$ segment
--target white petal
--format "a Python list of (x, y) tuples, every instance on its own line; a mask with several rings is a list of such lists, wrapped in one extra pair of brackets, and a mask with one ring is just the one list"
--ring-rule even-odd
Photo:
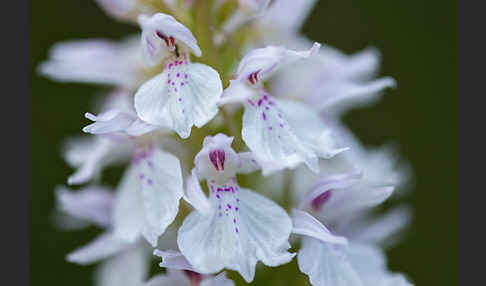
[(226, 273), (224, 272), (223, 272), (219, 274), (213, 277), (213, 276), (206, 278), (201, 282), (200, 286), (234, 286), (234, 282), (226, 277)]
[(164, 126), (174, 130), (183, 138), (189, 137), (192, 126), (202, 127), (204, 125), (216, 115), (218, 111), (217, 104), (222, 93), (222, 84), (218, 73), (209, 66), (201, 64), (192, 64), (185, 61), (176, 60), (175, 62), (169, 63), (162, 73), (156, 76), (142, 85), (137, 92), (135, 96), (135, 108), (139, 117), (148, 123), (160, 126)]
[(347, 239), (344, 237), (333, 235), (325, 226), (312, 216), (308, 213), (300, 210), (294, 209), (291, 216), (293, 224), (293, 228), (292, 232), (298, 234), (309, 236), (320, 240), (324, 242), (338, 244), (347, 244)]
[[(79, 166), (75, 173), (68, 178), (68, 184), (82, 184), (87, 182), (97, 175), (102, 169), (104, 167), (111, 164), (125, 161), (132, 152), (133, 150), (133, 142), (127, 141), (116, 141), (105, 138), (97, 137), (93, 140), (80, 142), (80, 144), (86, 144), (86, 146), (77, 146), (75, 152), (81, 151), (81, 153), (77, 155), (76, 162)], [(76, 156), (71, 153), (71, 159)], [(87, 148), (91, 148), (89, 152), (88, 152)], [(84, 158), (80, 157), (84, 154)]]
[[(254, 275), (256, 262), (260, 260), (267, 266), (276, 266), (290, 261), (294, 255), (286, 251), (290, 247), (288, 240), (292, 226), (290, 219), (283, 209), (273, 202), (258, 194), (245, 189), (240, 189), (234, 185), (235, 192), (211, 192), (210, 199), (215, 209), (219, 208), (220, 212), (214, 212), (209, 215), (203, 215), (198, 212), (192, 212), (185, 220), (178, 233), (178, 245), (182, 253), (198, 272), (206, 274), (215, 273), (225, 268), (238, 271), (247, 282), (252, 282)], [(225, 207), (225, 214), (222, 213)]]
[(172, 250), (162, 251), (158, 249), (155, 249), (153, 253), (153, 254), (162, 258), (162, 262), (158, 263), (160, 267), (173, 269), (194, 271), (193, 267), (190, 264), (187, 260), (180, 252)]
[(271, 0), (239, 0), (239, 2), (240, 4), (249, 8), (255, 12), (261, 11), (267, 8), (268, 5), (270, 4)]
[(304, 273), (309, 276), (310, 282), (313, 286), (326, 286), (330, 285), (335, 286), (360, 286), (364, 285), (361, 280), (358, 274), (351, 264), (344, 251), (343, 250), (343, 246), (334, 245), (325, 243), (313, 238), (307, 237), (303, 241), (302, 246), (298, 253), (298, 265), (300, 270)]
[(89, 221), (103, 227), (108, 227), (111, 223), (111, 213), (114, 194), (107, 188), (96, 186), (92, 187), (87, 187), (79, 191), (74, 192), (64, 187), (60, 187), (56, 189), (56, 196), (59, 210), (73, 217)]
[(96, 238), (94, 241), (72, 252), (67, 255), (67, 261), (77, 263), (83, 265), (90, 264), (114, 255), (127, 248), (133, 244), (115, 237), (110, 233), (106, 233)]
[(315, 42), (311, 49), (304, 51), (299, 51), (289, 50), (280, 46), (269, 46), (264, 48), (254, 49), (244, 56), (239, 65), (236, 74), (237, 80), (247, 80), (250, 74), (257, 72), (257, 81), (265, 80), (277, 69), (282, 66), (292, 63), (299, 59), (307, 58), (319, 52), (320, 44)]
[(241, 103), (245, 101), (249, 98), (255, 95), (256, 91), (243, 81), (239, 80), (230, 80), (229, 86), (224, 90), (223, 95), (218, 105), (222, 105), (232, 103)]
[(190, 286), (191, 282), (189, 278), (183, 272), (178, 270), (168, 269), (166, 273), (167, 274), (160, 274), (153, 277), (150, 280), (143, 284), (143, 286)]
[(393, 238), (405, 228), (409, 225), (411, 218), (411, 210), (406, 207), (397, 207), (392, 210), (377, 218), (365, 218), (360, 220), (353, 225), (349, 227), (350, 231), (349, 236), (358, 241), (387, 246), (391, 244), (392, 240), (395, 242)]
[(267, 10), (264, 16), (259, 21), (264, 25), (268, 25), (277, 28), (286, 32), (298, 32), (312, 8), (318, 0), (301, 0), (297, 1), (293, 0), (280, 0), (278, 1), (274, 1)]
[(199, 181), (195, 173), (195, 169), (193, 168), (192, 175), (187, 178), (186, 183), (186, 192), (183, 198), (194, 207), (198, 211), (204, 214), (206, 214), (213, 211), (209, 202), (209, 201), (201, 188)]
[(96, 0), (97, 3), (102, 7), (105, 12), (111, 16), (116, 17), (124, 18), (125, 17), (134, 9), (136, 4), (136, 0)]
[(330, 190), (340, 189), (347, 188), (357, 183), (362, 177), (362, 172), (351, 172), (342, 174), (330, 175), (322, 177), (314, 182), (310, 190), (304, 195), (299, 204), (299, 208), (304, 209), (310, 206), (313, 201), (324, 193)]
[(127, 87), (133, 87), (139, 80), (139, 66), (137, 62), (139, 59), (138, 47), (130, 40), (124, 43), (117, 43), (105, 40), (86, 40), (82, 41), (72, 41), (57, 43), (51, 50), (49, 54), (49, 60), (43, 63), (39, 67), (39, 72), (43, 75), (55, 80), (63, 82), (75, 82), (92, 83), (116, 85)]
[(245, 103), (245, 110), (243, 118), (242, 138), (253, 153), (256, 159), (261, 166), (263, 174), (267, 175), (284, 168), (294, 168), (303, 162), (314, 172), (319, 172), (318, 157), (329, 158), (347, 149), (344, 148), (336, 148), (330, 137), (329, 130), (326, 129), (316, 113), (311, 109), (300, 103), (292, 103), (285, 101), (277, 101), (267, 94)]
[(114, 208), (114, 220), (115, 234), (120, 237), (133, 242), (141, 233), (152, 246), (156, 247), (158, 237), (163, 234), (167, 227), (175, 218), (177, 214), (179, 206), (179, 200), (183, 195), (181, 170), (179, 160), (171, 154), (162, 152), (154, 147), (147, 150), (141, 150), (135, 156), (134, 161), (124, 176), (118, 191), (119, 193)]
[(238, 155), (240, 159), (240, 164), (238, 167), (238, 173), (243, 173), (245, 174), (253, 172), (260, 169), (261, 168), (255, 158), (254, 154), (251, 152), (239, 152)]
[(148, 252), (143, 245), (135, 245), (104, 262), (100, 266), (97, 270), (95, 278), (95, 285), (104, 286), (136, 286), (141, 285), (148, 273), (148, 261), (147, 256)]
[(160, 127), (147, 123), (138, 118), (135, 113), (133, 114), (119, 110), (109, 110), (97, 116), (89, 113), (85, 113), (85, 117), (95, 122), (83, 128), (84, 132), (97, 135), (100, 134), (107, 134), (121, 132), (133, 136), (139, 136), (160, 128)]
[(149, 17), (145, 15), (140, 15), (138, 21), (142, 28), (142, 34), (141, 43), (146, 59), (152, 64), (158, 64), (165, 55), (164, 53), (168, 50), (173, 51), (175, 50), (175, 42), (171, 41), (171, 36), (174, 40), (177, 40), (188, 46), (198, 58), (202, 54), (195, 38), (189, 29), (180, 23), (171, 16), (161, 13), (157, 13)]

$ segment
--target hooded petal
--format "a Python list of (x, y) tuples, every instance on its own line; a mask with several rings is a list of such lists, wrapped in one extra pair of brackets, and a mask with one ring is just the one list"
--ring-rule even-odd
[(343, 250), (343, 248), (345, 247), (326, 243), (310, 237), (305, 237), (303, 240), (302, 246), (298, 253), (298, 265), (300, 270), (304, 273), (309, 276), (310, 283), (314, 286), (325, 286), (329, 285), (336, 286), (364, 286), (357, 272), (353, 267)]
[(316, 113), (311, 109), (302, 104), (276, 100), (267, 94), (257, 98), (251, 99), (246, 103), (243, 118), (242, 138), (253, 153), (256, 159), (261, 166), (264, 176), (285, 168), (294, 168), (303, 162), (314, 172), (319, 172), (318, 157), (329, 158), (347, 149), (344, 148), (336, 148), (330, 135), (330, 131), (326, 129)]
[(126, 87), (133, 87), (140, 81), (141, 73), (141, 67), (139, 64), (140, 57), (139, 48), (132, 37), (121, 43), (117, 43), (105, 40), (82, 40), (63, 42), (55, 44), (49, 53), (49, 60), (42, 63), (39, 67), (39, 72), (43, 75), (51, 79), (63, 82), (73, 82), (92, 83), (116, 85)]
[(181, 43), (189, 47), (197, 57), (201, 56), (202, 54), (195, 38), (189, 29), (180, 23), (171, 16), (163, 13), (157, 13), (149, 17), (145, 15), (140, 15), (138, 20), (142, 30), (142, 34), (141, 43), (144, 54), (148, 62), (154, 65), (158, 64), (166, 55), (166, 50), (173, 51), (176, 49), (176, 40)]
[(217, 104), (222, 93), (222, 84), (218, 73), (213, 69), (207, 65), (190, 63), (186, 60), (176, 60), (173, 62), (169, 63), (163, 72), (145, 83), (140, 87), (135, 96), (135, 108), (139, 117), (146, 122), (154, 125), (167, 127), (174, 130), (183, 138), (189, 137), (192, 126), (202, 127), (204, 125), (216, 115), (218, 111)]
[(198, 211), (202, 213), (208, 213), (213, 211), (209, 201), (201, 188), (199, 181), (195, 173), (195, 169), (193, 169), (191, 176), (188, 177), (186, 181), (186, 192), (183, 198), (190, 204)]
[(292, 213), (293, 230), (292, 232), (297, 234), (306, 235), (322, 241), (328, 243), (343, 244), (347, 244), (347, 239), (343, 237), (333, 235), (325, 226), (312, 216), (306, 212), (300, 210), (294, 209)]
[(143, 245), (138, 244), (123, 251), (101, 264), (96, 273), (95, 278), (95, 285), (102, 286), (130, 286), (141, 285), (148, 273), (148, 261), (147, 257), (148, 251)]
[[(307, 58), (315, 54), (319, 51), (320, 45), (319, 43), (314, 43), (311, 49), (303, 51), (299, 51), (289, 50), (281, 46), (268, 46), (264, 48), (254, 49), (244, 56), (239, 65), (236, 74), (236, 78), (239, 80), (247, 80), (252, 84), (255, 82), (262, 81), (266, 79), (275, 71), (279, 68), (294, 62), (300, 59)], [(253, 79), (249, 76), (254, 74)]]
[(260, 260), (267, 266), (276, 266), (290, 261), (294, 255), (286, 251), (290, 247), (288, 240), (292, 226), (290, 219), (283, 209), (271, 201), (260, 195), (249, 190), (241, 189), (236, 184), (226, 188), (219, 186), (210, 186), (211, 192), (210, 199), (213, 209), (218, 210), (206, 215), (193, 211), (185, 220), (178, 233), (178, 245), (182, 253), (199, 273), (215, 273), (225, 268), (238, 271), (248, 283), (253, 280), (256, 262)]
[(122, 240), (116, 237), (111, 233), (104, 233), (91, 242), (84, 246), (75, 250), (67, 255), (67, 260), (70, 262), (77, 263), (83, 265), (90, 264), (114, 255), (126, 249), (132, 245), (132, 243)]
[(152, 246), (156, 247), (158, 237), (163, 234), (167, 227), (175, 218), (177, 214), (179, 206), (179, 199), (183, 196), (182, 177), (179, 160), (175, 156), (150, 147), (146, 150), (139, 150), (135, 156), (134, 161), (126, 173), (119, 187), (118, 196), (115, 202), (114, 211), (114, 222), (115, 234), (119, 237), (129, 241), (133, 241), (141, 234)]
[(108, 227), (111, 223), (111, 213), (114, 194), (107, 188), (96, 186), (87, 187), (79, 191), (74, 192), (64, 187), (60, 187), (56, 189), (57, 207), (60, 211), (73, 217), (95, 223), (97, 225), (103, 227)]

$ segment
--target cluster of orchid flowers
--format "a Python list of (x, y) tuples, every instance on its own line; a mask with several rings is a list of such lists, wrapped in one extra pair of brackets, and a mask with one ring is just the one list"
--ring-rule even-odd
[[(376, 50), (370, 49), (348, 56), (328, 46), (312, 43), (298, 32), (315, 0), (241, 0), (187, 1), (97, 0), (103, 9), (118, 19), (140, 24), (141, 35), (127, 38), (119, 43), (106, 40), (88, 40), (59, 43), (51, 51), (49, 60), (40, 65), (40, 73), (55, 80), (99, 83), (114, 86), (112, 92), (103, 99), (98, 115), (88, 113), (84, 116), (93, 122), (82, 129), (88, 136), (71, 138), (66, 145), (65, 159), (77, 171), (67, 179), (70, 185), (86, 185), (76, 192), (60, 186), (56, 192), (59, 210), (62, 214), (60, 226), (77, 229), (93, 223), (106, 231), (93, 241), (69, 254), (66, 260), (83, 265), (103, 261), (98, 272), (97, 285), (157, 286), (170, 285), (234, 285), (222, 269), (238, 271), (247, 283), (253, 282), (257, 261), (273, 267), (288, 263), (297, 255), (299, 269), (308, 276), (312, 285), (397, 286), (411, 285), (404, 275), (393, 273), (387, 268), (384, 249), (410, 219), (407, 207), (398, 207), (381, 216), (375, 216), (375, 208), (406, 182), (408, 172), (388, 146), (372, 149), (363, 147), (339, 119), (350, 108), (374, 102), (385, 88), (396, 85), (392, 78), (373, 79), (380, 58)], [(130, 163), (115, 191), (99, 184), (102, 168), (125, 161)], [(147, 278), (149, 263), (154, 256), (161, 256), (166, 273)], [(201, 50), (191, 29), (200, 31), (211, 51)], [(236, 174), (246, 174), (255, 190), (240, 187)], [(296, 254), (289, 251), (291, 243), (298, 245), (298, 238), (301, 242)], [(285, 210), (267, 196), (288, 204)], [(198, 63), (206, 51), (214, 55)], [(183, 210), (189, 206), (194, 210), (188, 214)], [(207, 27), (195, 27), (203, 22)]]

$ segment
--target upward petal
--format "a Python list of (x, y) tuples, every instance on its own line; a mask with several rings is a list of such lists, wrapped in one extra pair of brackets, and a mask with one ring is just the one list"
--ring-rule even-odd
[(213, 207), (216, 211), (209, 214), (202, 214), (198, 212), (191, 213), (185, 220), (178, 233), (178, 245), (182, 253), (197, 271), (204, 274), (215, 273), (224, 268), (228, 268), (238, 271), (248, 283), (253, 280), (256, 262), (260, 259), (265, 265), (274, 266), (289, 262), (294, 255), (286, 251), (290, 247), (288, 240), (292, 226), (290, 219), (283, 209), (271, 201), (258, 194), (246, 189), (240, 189), (235, 185), (228, 189), (227, 193), (223, 187), (213, 187), (210, 197)]
[(148, 123), (159, 126), (167, 127), (175, 131), (183, 138), (189, 137), (192, 125), (201, 127), (214, 117), (218, 113), (217, 103), (222, 93), (222, 84), (218, 73), (213, 69), (207, 65), (190, 63), (186, 60), (179, 60), (177, 59), (173, 62), (169, 63), (163, 72), (145, 83), (140, 87), (135, 96), (135, 108), (137, 113), (140, 118)]
[(180, 23), (171, 16), (163, 13), (157, 13), (149, 17), (145, 15), (140, 15), (138, 21), (142, 28), (142, 36), (141, 43), (145, 56), (149, 63), (156, 65), (166, 56), (166, 50), (173, 51), (176, 49), (176, 40), (188, 46), (198, 58), (202, 54), (195, 38), (189, 29)]
[(163, 152), (155, 148), (149, 148), (146, 150), (139, 150), (135, 157), (134, 161), (124, 176), (119, 188), (119, 193), (114, 205), (114, 223), (115, 235), (129, 241), (133, 241), (141, 234), (152, 246), (156, 246), (158, 237), (163, 234), (167, 227), (174, 220), (179, 208), (179, 200), (183, 195), (181, 170), (179, 160), (171, 154)]

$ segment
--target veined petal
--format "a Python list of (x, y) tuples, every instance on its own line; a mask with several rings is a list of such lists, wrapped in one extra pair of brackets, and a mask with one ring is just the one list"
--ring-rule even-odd
[(131, 37), (124, 42), (116, 43), (111, 41), (98, 39), (92, 40), (83, 40), (62, 42), (54, 45), (49, 54), (49, 60), (42, 63), (39, 67), (39, 72), (43, 75), (51, 79), (63, 82), (73, 82), (92, 83), (116, 85), (126, 87), (134, 87), (140, 80), (141, 72), (139, 47)]
[(192, 126), (202, 127), (217, 114), (218, 110), (217, 105), (222, 93), (222, 84), (218, 73), (213, 69), (206, 65), (195, 63), (190, 63), (186, 60), (176, 60), (173, 62), (169, 63), (163, 72), (145, 83), (140, 87), (135, 96), (135, 108), (138, 115), (141, 119), (148, 123), (159, 126), (167, 127), (175, 131), (183, 138), (189, 137)]
[(74, 192), (64, 187), (60, 187), (56, 189), (56, 196), (58, 204), (57, 208), (64, 213), (76, 218), (86, 220), (102, 227), (108, 227), (111, 223), (111, 213), (114, 194), (108, 188), (97, 186), (93, 186), (91, 187), (87, 187), (79, 191)]
[(175, 218), (177, 214), (179, 206), (179, 200), (183, 195), (182, 178), (179, 160), (174, 156), (168, 153), (163, 152), (153, 147), (150, 147), (145, 150), (139, 150), (135, 155), (134, 161), (124, 176), (118, 191), (119, 193), (114, 205), (114, 223), (115, 235), (126, 240), (133, 241), (141, 234), (152, 246), (156, 247), (158, 237), (163, 234), (167, 227)]
[(193, 267), (190, 264), (187, 260), (180, 252), (172, 250), (162, 251), (158, 249), (155, 249), (153, 253), (153, 254), (162, 258), (162, 262), (159, 263), (159, 266), (165, 268), (183, 270), (187, 270), (194, 271)]
[(321, 223), (315, 218), (306, 212), (296, 209), (294, 209), (291, 216), (293, 224), (293, 228), (292, 232), (298, 234), (309, 236), (327, 243), (340, 244), (347, 244), (347, 239), (344, 237), (334, 235)]
[(310, 283), (314, 286), (325, 286), (329, 285), (338, 286), (364, 286), (357, 272), (353, 267), (344, 251), (344, 246), (335, 245), (322, 242), (316, 239), (309, 237), (304, 237), (301, 248), (298, 253), (298, 265), (300, 270), (304, 273), (309, 276)]
[(316, 113), (311, 109), (302, 104), (283, 101), (278, 101), (267, 94), (250, 100), (246, 103), (243, 118), (242, 138), (253, 153), (256, 159), (261, 166), (264, 176), (285, 168), (294, 168), (303, 162), (314, 172), (319, 172), (318, 158), (329, 158), (347, 149), (344, 148), (336, 148), (328, 130), (324, 126)]
[[(252, 85), (253, 83), (267, 79), (274, 71), (280, 67), (294, 62), (299, 59), (307, 58), (315, 54), (319, 51), (320, 45), (319, 43), (314, 43), (311, 49), (304, 51), (299, 51), (289, 50), (281, 46), (268, 46), (264, 48), (254, 49), (244, 56), (239, 65), (236, 74), (236, 78), (239, 80), (248, 80)], [(250, 76), (254, 74), (251, 78)]]
[(283, 209), (273, 202), (258, 194), (246, 189), (240, 189), (236, 184), (231, 186), (210, 186), (211, 191), (210, 200), (214, 209), (219, 210), (206, 215), (193, 211), (185, 220), (178, 233), (178, 245), (182, 253), (197, 271), (204, 274), (215, 273), (225, 268), (238, 271), (247, 282), (251, 282), (254, 276), (256, 261), (261, 260), (265, 265), (276, 266), (290, 261), (294, 255), (286, 251), (290, 247), (288, 240), (292, 226), (290, 219)]
[(144, 54), (149, 63), (156, 65), (166, 56), (164, 52), (168, 49), (170, 51), (175, 51), (176, 47), (176, 40), (188, 46), (198, 58), (202, 54), (195, 38), (189, 29), (180, 23), (171, 16), (163, 13), (157, 13), (149, 17), (145, 15), (140, 15), (138, 19), (140, 25), (142, 29), (142, 34), (141, 43)]
[(148, 273), (148, 261), (147, 256), (148, 252), (144, 245), (137, 244), (123, 251), (106, 261), (97, 269), (95, 277), (96, 285), (103, 286), (128, 286), (141, 285)]
[(77, 263), (83, 265), (90, 264), (114, 255), (127, 248), (134, 244), (123, 240), (116, 237), (111, 233), (104, 233), (88, 244), (72, 252), (67, 255), (67, 260), (70, 262)]

